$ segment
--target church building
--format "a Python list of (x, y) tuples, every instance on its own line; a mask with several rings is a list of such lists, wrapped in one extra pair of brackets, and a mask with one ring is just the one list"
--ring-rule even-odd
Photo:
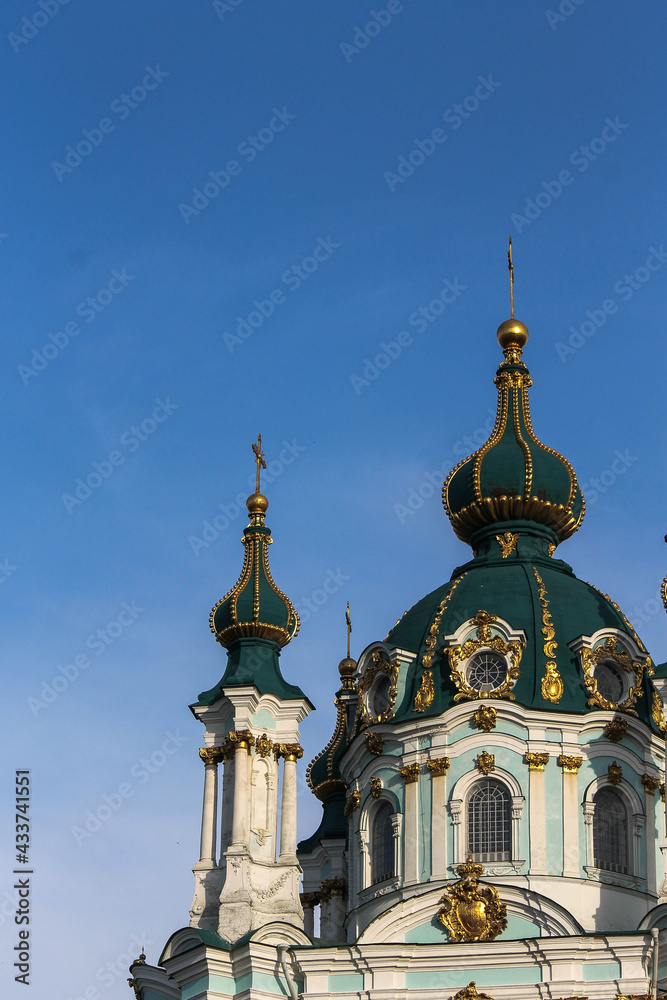
[(331, 673), (337, 717), (332, 737), (306, 770), (307, 783), (322, 805), (321, 824), (307, 839), (297, 844), (297, 769), (302, 753), (299, 728), (313, 708), (306, 694), (283, 677), (279, 654), (299, 632), (298, 616), (289, 598), (274, 583), (269, 566), (268, 501), (260, 490), (261, 440), (255, 445), (257, 490), (249, 497), (243, 568), (236, 584), (213, 608), (209, 626), (228, 656), (224, 676), (189, 707), (202, 726), (203, 805), (200, 850), (190, 916), (150, 961), (143, 955), (131, 966), (129, 983), (138, 1000), (269, 1000), (280, 997), (345, 1000), (567, 1000), (652, 999), (667, 982), (667, 845), (665, 833), (665, 760), (667, 664), (656, 665), (627, 617), (611, 597), (575, 576), (559, 548), (582, 525), (586, 505), (573, 468), (562, 454), (538, 440), (528, 407), (532, 380), (523, 357), (529, 330), (512, 316), (498, 328), (497, 415), (489, 440), (451, 472), (443, 486), (443, 505), (455, 534), (472, 548), (470, 557), (438, 589), (422, 598), (355, 660), (348, 654)]

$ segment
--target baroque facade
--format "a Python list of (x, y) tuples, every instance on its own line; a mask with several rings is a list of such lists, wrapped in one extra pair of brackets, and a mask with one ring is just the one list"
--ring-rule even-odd
[(155, 966), (142, 955), (132, 966), (130, 983), (138, 1000), (203, 1000), (286, 996), (434, 1000), (651, 997), (667, 971), (667, 877), (664, 800), (667, 664), (656, 666), (628, 619), (609, 596), (577, 578), (557, 550), (583, 523), (584, 500), (571, 463), (536, 437), (529, 411), (530, 374), (522, 358), (529, 331), (512, 317), (497, 330), (503, 357), (495, 377), (499, 408), (489, 440), (451, 472), (443, 487), (443, 505), (457, 536), (471, 545), (472, 557), (354, 660), (348, 654), (339, 665), (336, 730), (306, 771), (307, 783), (322, 804), (322, 821), (311, 837), (297, 845), (296, 821), (299, 726), (313, 708), (305, 694), (282, 677), (279, 654), (298, 632), (297, 612), (272, 579), (268, 559), (267, 499), (260, 491), (261, 437), (255, 449), (257, 489), (249, 499), (244, 562), (238, 582), (212, 610), (209, 626), (228, 654), (225, 675), (190, 708), (203, 726), (204, 795), (200, 851), (189, 924), (172, 935)]

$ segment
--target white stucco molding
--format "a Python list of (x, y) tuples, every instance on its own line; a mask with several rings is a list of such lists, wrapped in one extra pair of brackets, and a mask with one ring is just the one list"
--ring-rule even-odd
[[(422, 925), (432, 922), (439, 908), (442, 890), (442, 886), (411, 896), (400, 901), (390, 909), (377, 916), (363, 931), (357, 943), (361, 945), (391, 941), (403, 942), (406, 935)], [(559, 937), (582, 933), (582, 927), (569, 911), (541, 894), (512, 885), (497, 885), (501, 900), (506, 904), (508, 916), (514, 916), (536, 923), (535, 937)], [(447, 936), (443, 927), (443, 943), (447, 943)]]

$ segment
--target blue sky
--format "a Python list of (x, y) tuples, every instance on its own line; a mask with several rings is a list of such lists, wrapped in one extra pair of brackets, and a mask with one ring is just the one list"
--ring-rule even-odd
[[(664, 619), (655, 598), (665, 570), (663, 490), (665, 221), (664, 208), (664, 7), (654, 2), (637, 9), (618, 0), (540, 3), (339, 2), (335, 4), (130, 0), (59, 1), (5, 0), (0, 37), (0, 70), (6, 94), (0, 251), (4, 256), (4, 484), (0, 582), (3, 616), (5, 773), (0, 824), (0, 897), (12, 888), (12, 770), (33, 769), (35, 995), (126, 997), (126, 970), (97, 975), (143, 935), (153, 962), (170, 932), (187, 923), (199, 835), (202, 769), (196, 754), (201, 731), (186, 706), (221, 677), (225, 658), (208, 630), (208, 613), (240, 573), (244, 519), (234, 508), (253, 471), (250, 445), (260, 431), (274, 480), (267, 484), (274, 579), (302, 611), (327, 579), (339, 581), (326, 603), (303, 615), (302, 632), (281, 657), (285, 676), (305, 689), (318, 710), (301, 728), (307, 760), (329, 739), (338, 661), (345, 653), (344, 602), (352, 604), (354, 656), (468, 557), (429, 486), (485, 437), (495, 405), (496, 327), (510, 313), (505, 248), (514, 236), (516, 314), (532, 332), (525, 356), (533, 377), (532, 408), (536, 433), (572, 461), (589, 502), (584, 528), (558, 553), (623, 607), (658, 662), (667, 658)], [(96, 834), (78, 843), (72, 830), (124, 784), (131, 791)], [(320, 805), (305, 792), (300, 796), (302, 837), (317, 824)], [(0, 949), (6, 996), (21, 995), (10, 970), (11, 934)], [(50, 704), (38, 709), (45, 685), (69, 668), (71, 679)], [(93, 475), (90, 495), (76, 483)], [(148, 773), (141, 760), (163, 761)]]

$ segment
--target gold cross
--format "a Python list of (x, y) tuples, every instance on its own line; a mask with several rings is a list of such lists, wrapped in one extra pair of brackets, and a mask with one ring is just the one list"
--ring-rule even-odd
[(266, 469), (267, 467), (264, 458), (264, 454), (261, 449), (261, 433), (258, 437), (258, 441), (257, 444), (252, 443), (252, 450), (255, 455), (256, 465), (256, 493), (260, 493), (260, 467)]
[(512, 239), (510, 235), (509, 240), (509, 248), (507, 256), (508, 258), (508, 267), (510, 274), (510, 287), (511, 309), (511, 318), (514, 318), (514, 300), (513, 296), (514, 274), (514, 270), (512, 256)]
[(347, 654), (348, 660), (350, 657), (350, 636), (352, 629), (350, 616), (349, 609), (349, 600), (347, 603), (346, 617), (347, 631)]

